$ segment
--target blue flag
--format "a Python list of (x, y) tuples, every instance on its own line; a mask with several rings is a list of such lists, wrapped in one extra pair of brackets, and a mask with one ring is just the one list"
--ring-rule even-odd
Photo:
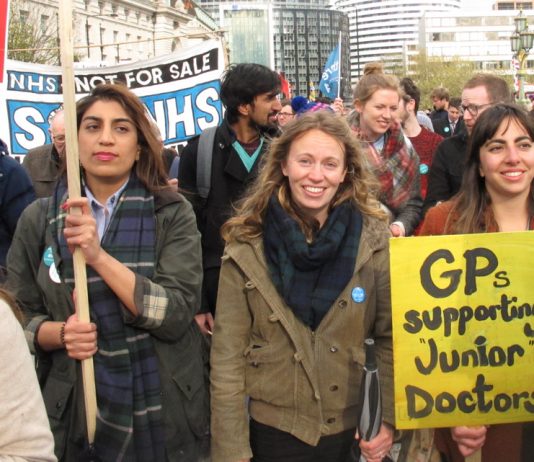
[(330, 54), (326, 63), (319, 86), (321, 91), (323, 95), (333, 99), (337, 97), (338, 93), (339, 77), (340, 79), (339, 70), (339, 44)]

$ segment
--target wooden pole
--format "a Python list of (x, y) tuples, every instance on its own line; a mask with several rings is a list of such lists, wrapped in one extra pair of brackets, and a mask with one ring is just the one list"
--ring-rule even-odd
[[(71, 0), (63, 0), (59, 2), (60, 50), (62, 69), (62, 79), (65, 125), (65, 134), (66, 140), (65, 157), (67, 166), (68, 192), (70, 198), (77, 198), (81, 197), (79, 158), (77, 135), (75, 92), (73, 61), (73, 9)], [(93, 445), (96, 425), (96, 389), (95, 384), (93, 358), (81, 360), (86, 417), (88, 444)], [(85, 322), (90, 322), (85, 260), (81, 250), (78, 246), (74, 252), (73, 259), (78, 320)], [(81, 208), (72, 208), (69, 213), (81, 215)]]
[(465, 458), (465, 462), (481, 462), (482, 458), (481, 455), (481, 451), (480, 449), (476, 451), (476, 452), (469, 456)]

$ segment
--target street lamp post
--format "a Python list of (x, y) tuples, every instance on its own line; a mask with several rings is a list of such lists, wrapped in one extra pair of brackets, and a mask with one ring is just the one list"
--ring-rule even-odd
[(528, 25), (527, 18), (523, 16), (523, 12), (521, 9), (518, 16), (514, 18), (515, 25), (515, 29), (510, 38), (512, 50), (519, 63), (519, 69), (517, 70), (518, 92), (518, 103), (524, 105), (528, 102), (525, 97), (525, 91), (524, 89), (526, 73), (525, 71), (529, 52), (533, 45), (534, 39), (534, 33), (528, 30)]

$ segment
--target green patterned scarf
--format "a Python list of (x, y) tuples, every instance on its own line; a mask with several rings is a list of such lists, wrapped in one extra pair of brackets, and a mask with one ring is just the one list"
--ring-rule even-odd
[[(102, 461), (165, 461), (165, 430), (163, 425), (158, 364), (151, 336), (147, 331), (132, 327), (125, 322), (124, 307), (114, 293), (94, 270), (87, 266), (89, 299), (92, 321), (96, 323), (98, 335), (98, 351), (94, 357), (98, 410), (95, 440), (95, 452)], [(128, 184), (120, 198), (108, 228), (103, 236), (101, 244), (103, 249), (136, 273), (150, 278), (154, 268), (156, 227), (153, 196), (146, 190), (133, 173)], [(72, 258), (63, 235), (64, 219), (65, 215), (59, 206), (66, 197), (66, 191), (60, 187), (56, 191), (56, 200), (49, 213), (56, 215), (48, 217), (54, 225), (60, 253), (63, 262), (59, 269), (61, 278), (73, 289), (74, 281)]]

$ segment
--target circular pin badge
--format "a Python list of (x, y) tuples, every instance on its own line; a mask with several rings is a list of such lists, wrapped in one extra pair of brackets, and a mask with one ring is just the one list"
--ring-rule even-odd
[(43, 258), (43, 263), (48, 267), (50, 267), (54, 262), (52, 249), (50, 246), (44, 251)]
[(451, 130), (450, 129), (449, 127), (444, 127), (444, 132), (447, 133)]
[(54, 263), (52, 263), (49, 269), (49, 276), (52, 281), (56, 283), (60, 283), (61, 282), (60, 279), (57, 269)]
[(419, 167), (420, 174), (423, 175), (427, 174), (429, 170), (429, 168), (427, 164), (421, 163)]
[(365, 290), (361, 287), (354, 287), (351, 294), (353, 300), (357, 303), (361, 303), (365, 301), (366, 297), (366, 295)]

